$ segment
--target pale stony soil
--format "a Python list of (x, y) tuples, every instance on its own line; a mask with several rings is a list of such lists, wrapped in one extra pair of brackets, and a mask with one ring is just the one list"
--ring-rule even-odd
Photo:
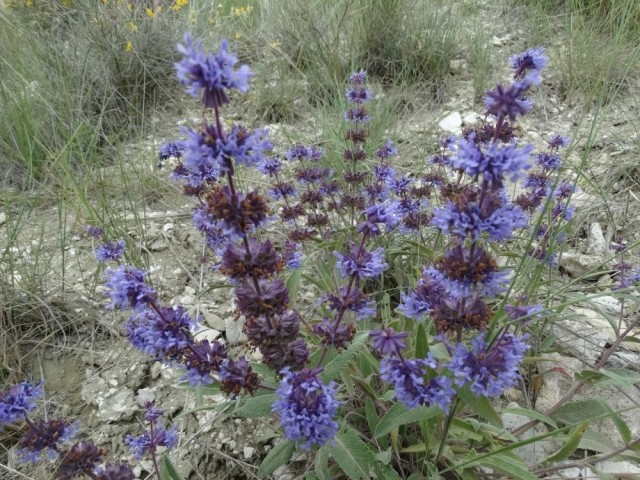
[[(225, 399), (218, 396), (197, 399), (190, 391), (176, 388), (180, 374), (135, 351), (119, 334), (124, 315), (105, 311), (91, 240), (82, 233), (88, 221), (67, 211), (62, 249), (57, 207), (38, 208), (25, 219), (17, 219), (17, 211), (6, 207), (0, 216), (0, 246), (8, 242), (9, 226), (18, 221), (25, 222), (12, 254), (15, 264), (0, 264), (4, 281), (28, 287), (29, 272), (37, 272), (45, 293), (41, 298), (19, 297), (34, 310), (19, 319), (43, 318), (35, 331), (33, 323), (19, 331), (0, 332), (6, 349), (3, 360), (17, 380), (21, 374), (47, 381), (47, 399), (41, 411), (82, 421), (82, 433), (111, 451), (114, 458), (131, 460), (121, 441), (126, 433), (141, 433), (140, 414), (143, 402), (152, 398), (176, 420), (183, 434), (174, 462), (188, 478), (253, 478), (260, 461), (278, 435), (276, 424), (268, 420), (238, 420), (219, 409), (187, 413), (202, 404), (217, 406)], [(120, 171), (115, 166), (102, 172), (116, 209), (130, 244), (148, 263), (153, 281), (167, 303), (182, 304), (203, 315), (208, 337), (222, 337), (239, 352), (244, 350), (241, 328), (234, 320), (232, 297), (221, 276), (210, 272), (207, 264), (200, 261), (203, 251), (199, 234), (191, 228), (190, 205), (168, 181), (157, 193), (142, 200), (138, 211), (131, 211), (119, 197)], [(601, 119), (583, 176), (577, 181), (582, 190), (573, 200), (578, 209), (573, 234), (554, 274), (567, 283), (601, 264), (600, 272), (611, 264), (609, 242), (615, 234), (624, 234), (630, 245), (640, 240), (640, 181), (637, 91), (629, 91)], [(594, 363), (615, 336), (610, 320), (623, 326), (637, 315), (638, 296), (627, 302), (621, 317), (619, 301), (610, 295), (611, 277), (606, 272), (588, 281), (577, 282), (575, 287), (591, 294), (602, 294), (599, 299), (567, 309), (552, 328), (562, 349), (536, 368), (543, 381), (535, 393), (535, 408), (543, 412), (555, 403), (570, 386), (574, 373)], [(398, 126), (399, 168), (409, 170), (423, 163), (437, 136), (447, 133), (436, 125), (446, 117), (442, 126), (453, 132), (480, 119), (481, 106), (473, 102), (472, 76), (464, 60), (452, 64), (451, 87), (441, 105), (427, 103)], [(523, 138), (541, 147), (550, 133), (568, 134), (574, 140), (566, 161), (566, 177), (577, 174), (593, 114), (575, 99), (570, 103), (555, 92), (554, 65), (536, 97), (535, 111), (523, 121)], [(575, 398), (603, 397), (617, 410), (638, 403), (639, 391), (625, 392), (611, 387), (597, 390), (586, 389)], [(142, 175), (164, 179), (167, 172), (154, 170), (156, 144), (132, 146), (136, 158), (143, 159)], [(638, 344), (628, 343), (607, 366), (640, 369)], [(274, 125), (274, 143), (281, 149), (288, 148), (285, 132), (300, 131), (313, 134), (313, 122), (307, 118), (302, 126)], [(506, 57), (519, 49), (508, 36), (493, 40), (493, 63), (506, 65)], [(522, 456), (534, 465), (558, 448), (553, 442), (533, 444)], [(501, 403), (526, 406), (532, 399), (527, 393), (514, 388)], [(600, 422), (595, 429), (617, 446), (620, 441), (609, 422)], [(635, 435), (640, 435), (640, 412), (634, 410), (623, 414)], [(297, 305), (312, 305), (317, 295), (311, 287), (305, 287)], [(640, 469), (632, 464), (607, 466), (612, 472), (636, 474)], [(504, 417), (507, 428), (524, 423), (524, 418), (513, 415)], [(22, 472), (12, 455), (0, 454), (0, 461)], [(306, 457), (300, 456), (291, 469), (297, 473), (304, 471)], [(48, 478), (43, 469), (29, 472), (31, 478)], [(143, 463), (138, 471), (142, 478), (151, 465)], [(625, 258), (626, 262), (638, 261), (637, 253)], [(279, 479), (294, 477), (281, 470)], [(504, 79), (506, 67), (495, 73)], [(14, 478), (3, 471), (1, 478)]]

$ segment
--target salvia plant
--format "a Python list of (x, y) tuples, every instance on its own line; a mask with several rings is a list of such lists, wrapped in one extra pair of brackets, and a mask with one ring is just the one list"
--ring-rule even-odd
[[(88, 227), (88, 234), (102, 241), (95, 250), (97, 261), (112, 264), (104, 270), (109, 308), (129, 312), (123, 329), (131, 344), (155, 359), (181, 370), (181, 380), (198, 391), (226, 393), (236, 416), (275, 416), (283, 433), (257, 471), (263, 479), (288, 462), (297, 449), (307, 456), (305, 478), (478, 478), (481, 471), (517, 478), (538, 478), (513, 450), (536, 439), (522, 440), (503, 428), (493, 400), (510, 388), (524, 386), (523, 358), (534, 346), (529, 326), (554, 308), (541, 303), (535, 282), (516, 281), (522, 263), (552, 266), (574, 209), (569, 203), (576, 183), (561, 177), (561, 151), (570, 140), (553, 134), (542, 152), (518, 140), (516, 122), (534, 106), (529, 94), (540, 86), (547, 57), (540, 47), (509, 58), (514, 77), (484, 95), (485, 117), (481, 125), (443, 139), (421, 173), (403, 174), (393, 164), (399, 151), (389, 139), (376, 148), (369, 147), (370, 102), (375, 99), (364, 71), (355, 71), (347, 81), (344, 144), (331, 149), (342, 152), (339, 162), (318, 145), (295, 144), (277, 154), (266, 129), (225, 124), (222, 113), (234, 92), (247, 93), (253, 72), (229, 52), (226, 40), (215, 53), (208, 53), (187, 33), (174, 69), (187, 94), (200, 99), (206, 113), (198, 127), (182, 129), (182, 139), (161, 146), (159, 161), (178, 160), (171, 177), (182, 183), (184, 194), (193, 200), (193, 222), (208, 247), (212, 268), (227, 277), (249, 347), (233, 347), (221, 341), (198, 338), (199, 320), (183, 307), (163, 305), (146, 272), (123, 262), (124, 241), (105, 241), (100, 227)], [(34, 423), (29, 417), (43, 386), (23, 383), (0, 394), (1, 424), (25, 422), (27, 426), (19, 444), (19, 454), (27, 460), (57, 460), (57, 478), (132, 479), (129, 465), (105, 463), (105, 452), (88, 441), (70, 444), (77, 427), (60, 419)], [(126, 443), (136, 457), (150, 456), (157, 476), (179, 477), (165, 454), (159, 466), (158, 449), (170, 449), (177, 443), (178, 429), (165, 426), (160, 411), (148, 404), (144, 418), (148, 428), (141, 436), (127, 436)], [(269, 183), (265, 190), (241, 188), (236, 172), (243, 168), (257, 169)], [(568, 458), (577, 449), (582, 426), (569, 425), (548, 435), (572, 432), (571, 439), (549, 462)], [(317, 305), (300, 307), (292, 294), (305, 279), (317, 291)], [(617, 264), (622, 289), (637, 281), (638, 274), (622, 261)], [(285, 238), (269, 236), (267, 226), (278, 221)], [(535, 421), (552, 420), (522, 408)]]

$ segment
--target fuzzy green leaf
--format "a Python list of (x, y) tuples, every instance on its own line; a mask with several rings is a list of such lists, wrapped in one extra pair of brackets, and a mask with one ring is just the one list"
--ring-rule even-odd
[(584, 422), (577, 426), (563, 442), (562, 447), (556, 452), (546, 458), (543, 462), (543, 464), (550, 465), (549, 464), (562, 461), (568, 458), (577, 449), (584, 434), (589, 426), (589, 422)]
[(329, 471), (328, 462), (329, 457), (330, 453), (329, 448), (331, 447), (323, 446), (317, 452), (315, 458), (315, 467), (314, 471), (317, 476), (320, 480), (331, 480), (331, 476)]
[(246, 398), (243, 403), (232, 413), (237, 416), (247, 418), (252, 418), (265, 417), (271, 415), (271, 408), (273, 404), (278, 398), (277, 394), (266, 394), (258, 396)]
[(373, 466), (376, 461), (375, 454), (359, 437), (354, 431), (347, 427), (339, 432), (336, 436), (335, 441), (335, 446), (328, 448), (331, 454), (345, 474), (352, 480), (369, 480), (372, 472)]
[(507, 474), (511, 478), (521, 480), (538, 480), (538, 477), (529, 471), (529, 467), (520, 459), (512, 455), (504, 453), (497, 453), (481, 458), (475, 463), (499, 470)]
[(396, 403), (383, 417), (377, 426), (374, 433), (374, 438), (379, 438), (389, 433), (394, 429), (406, 424), (417, 423), (433, 418), (443, 412), (437, 407), (421, 407), (408, 410), (402, 403)]
[(324, 382), (327, 382), (334, 379), (343, 371), (344, 371), (364, 344), (368, 337), (368, 332), (363, 332), (355, 337), (351, 344), (348, 347), (329, 362), (327, 363), (321, 376)]
[(426, 358), (429, 351), (428, 339), (424, 323), (419, 323), (417, 328), (416, 337), (415, 358)]
[(168, 456), (169, 455), (163, 455), (159, 467), (159, 475), (161, 480), (182, 480), (182, 478), (176, 470)]
[(490, 400), (486, 397), (477, 397), (467, 388), (461, 388), (458, 393), (460, 398), (479, 415), (493, 425), (497, 427), (503, 427), (501, 417), (496, 412), (491, 404)]
[(295, 449), (295, 442), (288, 440), (282, 440), (274, 446), (261, 463), (257, 474), (258, 478), (265, 478), (272, 473), (279, 467), (286, 464), (291, 458)]

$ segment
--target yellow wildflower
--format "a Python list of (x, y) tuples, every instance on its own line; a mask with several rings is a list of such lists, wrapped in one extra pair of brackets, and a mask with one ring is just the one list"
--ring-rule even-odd
[(124, 49), (126, 51), (124, 52), (129, 52), (133, 51), (133, 45), (131, 41), (127, 41), (127, 42)]
[(131, 21), (127, 23), (127, 26), (132, 32), (136, 32), (137, 31), (137, 27), (135, 23)]
[(240, 32), (236, 32), (235, 35), (235, 39), (238, 40), (242, 37), (241, 33)]
[(101, 0), (104, 5), (108, 5), (109, 4), (109, 0)]
[(133, 5), (130, 3), (128, 3), (127, 5), (127, 9), (130, 13), (133, 9)]
[(148, 17), (154, 17), (155, 13), (151, 8), (147, 8), (145, 12)]

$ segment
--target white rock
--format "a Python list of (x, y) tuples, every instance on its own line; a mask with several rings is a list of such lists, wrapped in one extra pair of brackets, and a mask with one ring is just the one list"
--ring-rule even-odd
[(5, 212), (0, 212), (0, 225), (4, 225), (2, 224), (6, 223), (7, 217)]
[(438, 124), (441, 129), (453, 133), (459, 133), (461, 130), (462, 122), (462, 118), (459, 112), (451, 112), (441, 120)]
[(174, 228), (174, 224), (172, 223), (168, 223), (164, 225), (163, 225), (162, 229), (164, 233), (168, 232)]
[[(550, 438), (546, 438), (519, 448), (515, 449), (515, 453), (527, 462), (528, 466), (537, 465), (554, 452), (558, 448), (554, 440)], [(501, 416), (505, 430), (512, 430), (530, 421), (529, 417), (511, 413), (503, 413)], [(542, 426), (538, 425), (526, 431), (520, 439), (523, 440), (545, 433), (546, 429)], [(511, 408), (520, 406), (517, 403), (513, 402), (507, 406)]]
[(240, 316), (237, 320), (233, 319), (236, 317), (229, 317), (225, 319), (225, 332), (227, 341), (230, 345), (243, 344), (249, 341), (247, 337), (242, 331), (245, 321), (245, 316)]
[(619, 461), (606, 461), (598, 464), (597, 469), (605, 473), (618, 476), (624, 476), (624, 478), (639, 478), (638, 476), (640, 473), (640, 467), (629, 462)]
[(558, 471), (558, 476), (562, 478), (566, 478), (576, 480), (576, 479), (585, 480), (590, 479), (595, 480), (599, 477), (590, 469), (586, 467), (583, 468), (573, 467)]
[(463, 118), (463, 124), (466, 126), (473, 126), (477, 124), (478, 122), (478, 115), (474, 112), (473, 112), (466, 114)]
[(604, 236), (601, 225), (597, 222), (593, 222), (590, 227), (590, 236), (589, 240), (590, 246), (594, 252), (603, 254), (608, 253), (608, 243)]
[(612, 314), (617, 315), (620, 313), (620, 304), (619, 299), (612, 296), (602, 296), (591, 299), (589, 303), (594, 304)]
[(243, 450), (243, 455), (245, 459), (251, 459), (255, 451), (255, 448), (251, 447), (244, 447)]
[(454, 59), (450, 61), (449, 65), (449, 69), (452, 74), (459, 74), (462, 72), (464, 64), (463, 60), (459, 59)]
[(221, 336), (221, 332), (215, 329), (205, 328), (201, 329), (194, 334), (195, 339), (199, 341), (204, 340), (208, 340), (210, 343), (216, 340)]
[(225, 321), (219, 316), (212, 312), (206, 310), (202, 312), (202, 314), (204, 321), (208, 326), (212, 328), (220, 331), (225, 330), (226, 326)]
[(150, 370), (150, 375), (153, 380), (155, 380), (159, 378), (163, 367), (161, 363), (157, 361), (151, 365)]
[(143, 388), (138, 390), (136, 397), (136, 401), (139, 406), (144, 407), (147, 402), (153, 402), (156, 396), (156, 392), (150, 388)]

